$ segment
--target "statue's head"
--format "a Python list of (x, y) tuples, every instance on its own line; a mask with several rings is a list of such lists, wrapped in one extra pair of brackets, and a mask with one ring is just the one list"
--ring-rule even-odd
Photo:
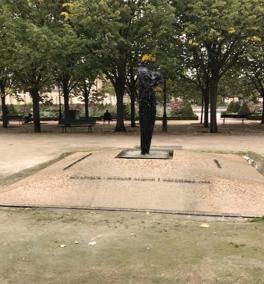
[(158, 86), (159, 84), (162, 80), (162, 76), (160, 72), (158, 71), (152, 71), (152, 75), (154, 83), (154, 86)]
[(151, 54), (143, 54), (140, 60), (140, 63), (138, 69), (139, 72), (152, 72), (149, 70), (152, 70), (154, 66), (153, 65), (153, 64), (156, 60), (156, 56)]

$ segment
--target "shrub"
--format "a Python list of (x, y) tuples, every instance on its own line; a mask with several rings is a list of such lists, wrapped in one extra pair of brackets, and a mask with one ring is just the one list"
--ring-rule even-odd
[(182, 111), (181, 109), (181, 113), (182, 117), (194, 117), (195, 115), (193, 111), (192, 107), (190, 103), (185, 103), (183, 106)]
[(227, 111), (225, 112), (229, 113), (233, 113), (234, 105), (234, 101), (231, 101), (228, 106), (227, 109)]
[(8, 114), (12, 116), (15, 115), (19, 114), (18, 113), (17, 109), (16, 108), (12, 103), (11, 105), (9, 105), (8, 109), (9, 113)]
[(240, 106), (239, 102), (235, 102), (234, 105), (233, 113), (234, 112), (236, 113), (239, 112)]
[(227, 113), (237, 113), (239, 111), (240, 107), (240, 106), (239, 102), (237, 102), (231, 101), (227, 108)]
[(178, 100), (170, 102), (170, 106), (171, 110), (170, 112), (171, 116), (176, 116), (181, 113), (181, 112), (183, 108), (183, 102)]
[(250, 114), (250, 110), (246, 102), (244, 102), (240, 108), (238, 112), (240, 115), (249, 115)]
[(124, 115), (125, 120), (126, 119), (130, 119), (131, 114), (130, 113), (130, 108), (131, 108), (130, 104), (125, 104), (123, 105)]

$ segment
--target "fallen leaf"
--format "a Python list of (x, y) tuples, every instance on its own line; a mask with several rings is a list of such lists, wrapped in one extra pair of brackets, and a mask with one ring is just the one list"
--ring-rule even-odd
[(208, 224), (204, 223), (199, 226), (202, 228), (209, 228), (211, 226)]

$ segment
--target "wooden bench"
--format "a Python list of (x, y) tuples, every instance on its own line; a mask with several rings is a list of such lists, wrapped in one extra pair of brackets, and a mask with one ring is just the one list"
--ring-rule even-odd
[(58, 125), (63, 129), (61, 130), (65, 133), (67, 132), (67, 128), (74, 127), (87, 127), (88, 132), (92, 132), (92, 128), (96, 125), (96, 119), (94, 118), (81, 118), (77, 120), (71, 120), (67, 122), (62, 122)]
[(18, 123), (19, 125), (23, 123), (23, 115), (8, 115), (7, 118), (8, 122), (11, 121), (18, 121)]
[(221, 119), (223, 119), (223, 124), (225, 124), (225, 120), (228, 119), (240, 119), (242, 120), (242, 124), (244, 124), (244, 120), (247, 119), (248, 119), (248, 115), (244, 114), (246, 115), (240, 114), (227, 114), (221, 113)]

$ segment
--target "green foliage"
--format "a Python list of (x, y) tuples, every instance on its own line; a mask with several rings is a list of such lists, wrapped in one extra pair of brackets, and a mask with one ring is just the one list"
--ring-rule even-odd
[[(264, 5), (263, 0), (191, 0), (187, 1), (179, 0), (172, 1), (162, 0), (136, 1), (110, 0), (93, 1), (89, 0), (74, 0), (67, 3), (61, 0), (20, 0), (14, 1), (0, 0), (0, 87), (13, 92), (20, 91), (37, 91), (41, 93), (49, 90), (59, 83), (61, 88), (79, 96), (91, 91), (90, 96), (90, 104), (103, 109), (104, 92), (114, 93), (118, 95), (121, 112), (117, 112), (120, 117), (123, 112), (128, 115), (128, 107), (121, 105), (126, 88), (135, 93), (135, 72), (143, 53), (150, 53), (158, 59), (153, 65), (154, 68), (159, 68), (167, 81), (168, 95), (193, 103), (201, 104), (201, 93), (206, 93), (214, 80), (217, 86), (211, 89), (213, 99), (219, 93), (223, 98), (236, 96), (243, 97), (256, 96), (253, 89), (264, 97), (263, 72), (264, 66), (263, 27)], [(105, 86), (101, 92), (93, 93), (90, 87), (99, 73), (108, 79), (112, 86)], [(156, 101), (163, 103), (163, 89), (159, 88)], [(228, 106), (228, 112), (238, 112), (238, 105)], [(187, 105), (183, 109), (186, 114), (192, 114), (191, 107)], [(50, 104), (44, 97), (42, 102)], [(211, 106), (216, 101), (211, 99)], [(229, 73), (231, 67), (235, 68)], [(238, 61), (241, 65), (235, 65)]]
[(240, 108), (238, 112), (240, 115), (249, 115), (251, 113), (249, 108), (246, 102), (243, 102), (243, 103)]
[(235, 113), (239, 112), (240, 108), (240, 103), (239, 102), (235, 102), (234, 104), (233, 111)]
[(210, 132), (217, 132), (217, 119), (216, 115), (218, 88), (222, 78), (237, 62), (249, 46), (260, 44), (262, 35), (261, 28), (264, 12), (264, 3), (260, 0), (245, 1), (237, 0), (198, 0), (180, 1), (174, 1), (176, 9), (177, 24), (174, 26), (178, 28), (179, 36), (175, 37), (177, 42), (180, 47), (182, 67), (182, 76), (194, 82), (201, 89), (202, 93), (208, 93), (210, 87), (210, 97), (211, 115)]
[(53, 61), (51, 55), (52, 48), (53, 34), (48, 24), (47, 18), (49, 13), (45, 8), (47, 3), (36, 1), (38, 0), (28, 1), (19, 1), (14, 5), (10, 4), (9, 6), (11, 14), (12, 25), (9, 32), (10, 38), (10, 47), (12, 51), (9, 59), (10, 69), (14, 75), (14, 79), (17, 87), (21, 90), (28, 92), (33, 90), (38, 91), (44, 91), (52, 85), (52, 75)]
[(138, 64), (141, 57), (144, 53), (156, 53), (158, 49), (162, 50), (158, 42), (163, 37), (162, 43), (167, 35), (169, 19), (174, 20), (174, 15), (172, 7), (167, 0), (152, 1), (139, 1), (107, 0), (98, 1), (80, 0), (76, 2), (76, 6), (73, 10), (73, 21), (78, 28), (78, 33), (84, 36), (88, 39), (86, 43), (87, 47), (92, 50), (103, 72), (113, 85), (117, 98), (117, 111), (119, 119), (116, 130), (124, 130), (123, 117), (123, 98), (127, 86), (128, 90), (134, 82), (135, 68)]
[(227, 108), (227, 111), (225, 112), (230, 113), (238, 113), (239, 109), (240, 109), (240, 105), (239, 102), (237, 102), (231, 101)]
[(103, 115), (107, 109), (111, 114), (112, 116), (116, 116), (117, 112), (116, 114), (116, 107), (111, 105), (105, 105), (102, 104), (98, 105), (91, 105), (90, 108), (90, 116), (95, 117), (99, 117), (103, 116)]
[(168, 85), (168, 93), (169, 93), (171, 97), (178, 98), (182, 99), (184, 101), (188, 101), (195, 104), (201, 104), (201, 97), (199, 88), (194, 84), (191, 82), (187, 80), (177, 78), (173, 80), (169, 80)]
[(12, 104), (8, 106), (8, 113), (9, 111), (8, 115), (13, 116), (18, 114), (18, 111), (16, 107)]
[(264, 216), (260, 217), (257, 217), (252, 219), (251, 222), (255, 222), (256, 223), (261, 222), (259, 223), (264, 223)]
[(183, 106), (182, 111), (181, 109), (181, 113), (182, 117), (194, 117), (195, 115), (193, 111), (192, 107), (190, 103), (186, 102)]
[(124, 118), (126, 119), (130, 119), (130, 104), (124, 104)]
[(171, 116), (188, 117), (195, 117), (195, 115), (193, 111), (191, 103), (187, 101), (183, 102), (179, 101), (176, 101), (171, 103), (171, 110), (170, 114)]
[(229, 113), (233, 113), (234, 111), (234, 107), (235, 103), (236, 102), (232, 101), (231, 102), (228, 106), (226, 112)]

